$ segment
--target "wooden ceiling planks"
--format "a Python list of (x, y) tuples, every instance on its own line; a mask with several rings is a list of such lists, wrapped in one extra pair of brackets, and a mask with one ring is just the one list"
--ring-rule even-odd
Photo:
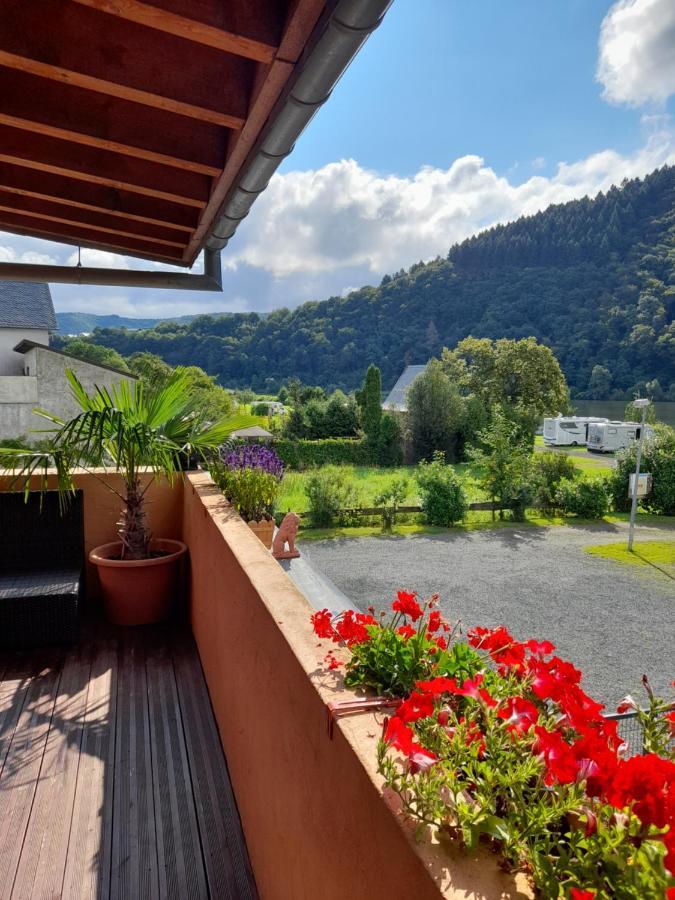
[(191, 266), (202, 246), (221, 205), (282, 91), (323, 10), (334, 0), (193, 0), (189, 5), (180, 0), (30, 0), (0, 0), (0, 229)]

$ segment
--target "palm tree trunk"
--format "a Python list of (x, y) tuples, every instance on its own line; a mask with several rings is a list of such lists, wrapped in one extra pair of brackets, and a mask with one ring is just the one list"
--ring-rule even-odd
[(150, 536), (146, 523), (146, 517), (144, 507), (144, 499), (141, 489), (140, 482), (137, 478), (127, 484), (126, 491), (125, 508), (122, 513), (122, 517), (118, 523), (118, 530), (122, 543), (122, 558), (132, 560), (144, 559), (148, 557), (148, 547)]

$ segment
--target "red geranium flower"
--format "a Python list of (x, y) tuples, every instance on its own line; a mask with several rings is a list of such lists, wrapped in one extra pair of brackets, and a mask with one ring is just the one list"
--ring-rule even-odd
[(437, 636), (434, 641), (437, 647), (442, 650), (447, 650), (448, 644), (447, 640), (442, 636)]
[(416, 594), (403, 591), (397, 592), (397, 598), (392, 604), (393, 610), (409, 617), (414, 622), (418, 620), (422, 614), (422, 610), (416, 599)]
[(556, 648), (554, 644), (547, 640), (540, 642), (530, 638), (525, 644), (525, 645), (532, 655), (541, 657), (549, 655), (554, 652)]
[(416, 682), (416, 687), (420, 692), (434, 695), (438, 695), (444, 693), (457, 693), (459, 687), (454, 679), (443, 676), (439, 676), (430, 680)]
[(505, 626), (500, 626), (492, 630), (479, 627), (469, 630), (468, 637), (470, 645), (476, 648), (487, 650), (494, 661), (499, 665), (505, 668), (521, 668), (525, 658), (525, 645), (515, 640)]
[(408, 639), (412, 638), (417, 633), (414, 627), (408, 624), (405, 624), (398, 628), (397, 633)]
[(327, 663), (329, 670), (335, 670), (339, 668), (343, 663), (337, 659), (331, 651), (328, 652), (324, 658), (324, 662)]
[(428, 621), (427, 632), (429, 635), (434, 633), (440, 629), (442, 622), (440, 611), (435, 609), (430, 613)]
[(593, 900), (596, 896), (595, 891), (582, 889), (576, 887), (572, 887), (570, 893), (570, 900)]
[(332, 624), (332, 613), (326, 608), (311, 615), (311, 621), (315, 634), (321, 638), (333, 638), (336, 634)]
[(347, 610), (336, 622), (334, 627), (340, 639), (346, 642), (348, 646), (358, 643), (363, 643), (371, 639), (366, 626), (378, 624), (373, 616), (359, 613), (355, 613), (351, 610)]

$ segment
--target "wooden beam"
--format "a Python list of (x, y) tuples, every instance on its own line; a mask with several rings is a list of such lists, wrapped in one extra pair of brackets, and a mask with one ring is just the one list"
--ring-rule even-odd
[(31, 197), (97, 213), (104, 213), (109, 216), (191, 233), (198, 224), (200, 211), (191, 207), (114, 189), (109, 187), (71, 179), (58, 175), (0, 163), (0, 188), (20, 196)]
[(52, 215), (47, 213), (21, 209), (14, 206), (5, 206), (0, 201), (0, 213), (7, 213), (24, 216), (75, 227), (97, 232), (132, 238), (140, 241), (184, 249), (184, 243), (144, 235), (105, 226), (100, 226), (76, 220)]
[(45, 135), (74, 143), (124, 155), (183, 170), (214, 177), (220, 174), (220, 169), (185, 160), (178, 159), (158, 153), (77, 132), (48, 125), (41, 123), (4, 114), (0, 112), (0, 125), (6, 125), (28, 131), (37, 134)]
[(148, 151), (147, 159), (187, 162), (194, 171), (198, 165), (207, 174), (223, 168), (228, 136), (235, 133), (219, 126), (187, 118), (50, 80), (13, 69), (0, 66), (1, 104), (3, 114), (17, 119), (49, 126), (137, 150)]
[(180, 256), (159, 250), (156, 251), (144, 245), (136, 245), (131, 240), (124, 242), (116, 241), (91, 240), (90, 235), (84, 232), (78, 234), (78, 229), (70, 228), (66, 231), (62, 230), (52, 230), (43, 226), (40, 221), (29, 217), (24, 221), (22, 216), (15, 214), (0, 213), (0, 226), (1, 230), (33, 237), (42, 238), (59, 243), (104, 250), (125, 255), (137, 256), (153, 260), (159, 260), (176, 265), (182, 265)]
[(75, 0), (75, 2), (114, 16), (197, 43), (263, 63), (270, 64), (274, 58), (277, 47), (211, 26), (199, 21), (158, 8), (136, 0)]
[(171, 98), (102, 79), (0, 50), (0, 65), (15, 69), (62, 83), (82, 88), (168, 112), (236, 130), (242, 129), (245, 120), (242, 118), (180, 101)]
[(203, 209), (206, 203), (166, 192), (130, 184), (112, 179), (102, 178), (86, 173), (81, 173), (46, 164), (36, 161), (0, 154), (0, 162), (5, 162), (11, 165), (21, 166), (86, 182), (103, 185), (126, 191), (185, 205), (198, 209)]

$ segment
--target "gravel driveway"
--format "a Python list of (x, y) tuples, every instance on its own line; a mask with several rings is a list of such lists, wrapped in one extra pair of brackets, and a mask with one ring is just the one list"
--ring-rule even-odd
[[(557, 646), (559, 654), (572, 660), (585, 672), (584, 688), (612, 709), (627, 691), (642, 699), (641, 674), (648, 673), (656, 690), (666, 693), (675, 674), (675, 580), (653, 568), (624, 565), (585, 554), (583, 546), (626, 539), (626, 525), (601, 525), (584, 527), (522, 528), (515, 526), (497, 530), (428, 535), (331, 540), (302, 545), (303, 554), (363, 610), (371, 603), (378, 607), (391, 600), (399, 587), (414, 590), (425, 596), (438, 591), (442, 598), (442, 610), (453, 621), (460, 618), (466, 626), (506, 624), (518, 638), (550, 638)], [(638, 528), (635, 540), (675, 540), (675, 529)]]

